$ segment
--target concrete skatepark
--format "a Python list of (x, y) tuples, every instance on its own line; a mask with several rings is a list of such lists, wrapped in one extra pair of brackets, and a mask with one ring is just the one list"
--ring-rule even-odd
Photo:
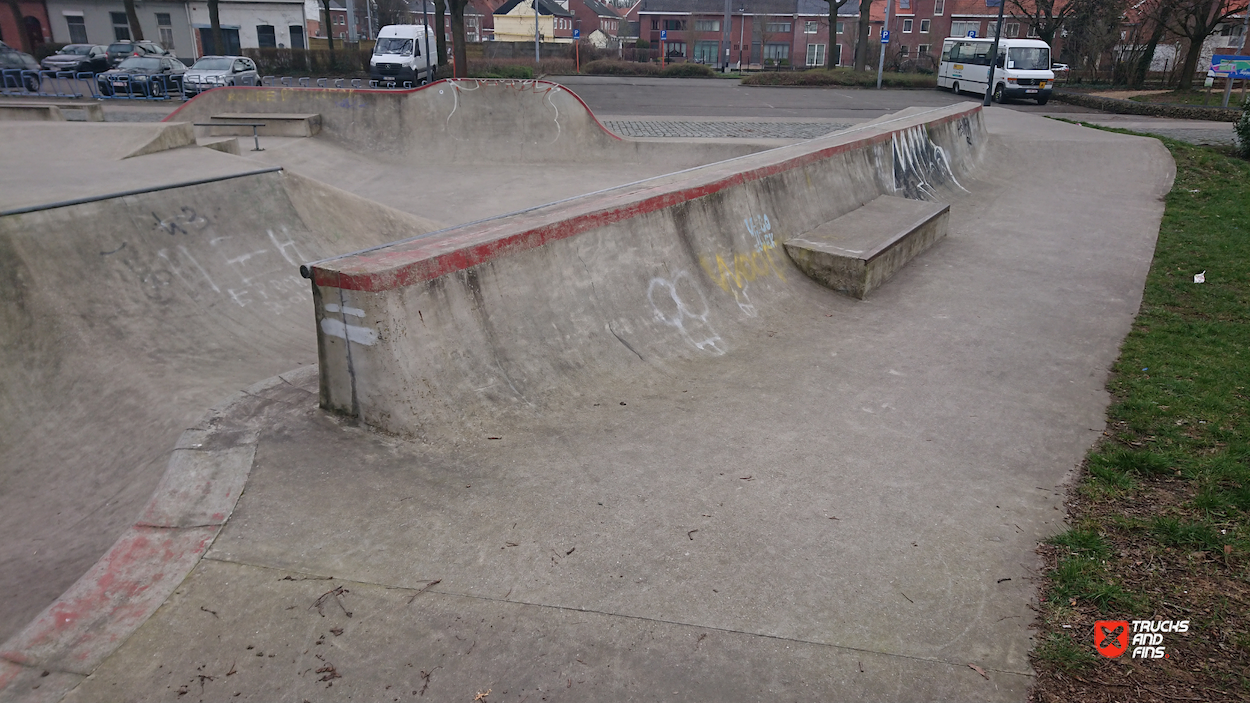
[[(6, 593), (0, 682), (3, 700), (462, 699), (717, 699), (1024, 700), (1036, 541), (1062, 528), (1062, 481), (1102, 430), (1106, 372), (1137, 308), (1173, 166), (1161, 144), (972, 104), (911, 109), (805, 143), (629, 141), (605, 132), (571, 92), (548, 85), (467, 81), (407, 92), (221, 89), (196, 98), (162, 125), (21, 124), (31, 185), (63, 175), (33, 159), (38, 145), (79, 155), (70, 195), (50, 202), (32, 185), (5, 191), (0, 236), (6, 251), (4, 502)], [(861, 301), (823, 288), (794, 267), (782, 245), (887, 194), (950, 204), (948, 234)], [(202, 149), (189, 123), (260, 113), (320, 116), (315, 137), (262, 136), (263, 153)], [(116, 128), (109, 141), (80, 142), (82, 131)]]

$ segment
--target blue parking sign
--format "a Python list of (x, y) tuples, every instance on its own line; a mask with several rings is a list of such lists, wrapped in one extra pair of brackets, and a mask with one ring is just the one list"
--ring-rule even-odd
[(883, 29), (881, 33), (881, 43), (888, 44), (890, 40), (890, 31)]
[(660, 37), (661, 41), (665, 41), (667, 38), (667, 31), (665, 30), (661, 30), (661, 32)]
[(575, 40), (580, 39), (580, 30), (578, 29), (574, 29), (573, 32), (573, 37)]
[(976, 30), (969, 30), (966, 35), (967, 38), (976, 38), (977, 34)]

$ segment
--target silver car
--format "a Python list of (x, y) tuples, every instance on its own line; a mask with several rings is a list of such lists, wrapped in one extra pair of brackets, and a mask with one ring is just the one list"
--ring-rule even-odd
[(222, 86), (260, 86), (261, 81), (254, 62), (250, 58), (239, 56), (205, 56), (196, 61), (188, 70), (183, 79), (184, 96), (189, 97), (209, 89)]

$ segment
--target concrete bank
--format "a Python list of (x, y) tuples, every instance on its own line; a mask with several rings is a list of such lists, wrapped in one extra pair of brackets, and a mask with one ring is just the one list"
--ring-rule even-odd
[(787, 281), (799, 275), (780, 245), (885, 193), (930, 199), (961, 188), (959, 178), (976, 162), (985, 141), (980, 107), (966, 103), (946, 108), (914, 109), (831, 136), (686, 171), (304, 267), (314, 281), (323, 405), (389, 431), (423, 436), (433, 428), (480, 421), (554, 402), (603, 373), (640, 364), (660, 367), (671, 360), (724, 354), (738, 343), (738, 321), (766, 314), (790, 293)]

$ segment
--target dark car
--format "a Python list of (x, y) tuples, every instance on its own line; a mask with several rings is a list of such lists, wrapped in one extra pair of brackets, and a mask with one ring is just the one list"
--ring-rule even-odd
[(37, 75), (22, 74), (17, 71), (40, 71), (39, 65), (31, 55), (5, 47), (6, 50), (0, 51), (0, 70), (3, 74), (3, 88), (8, 89), (22, 87), (31, 92), (39, 92), (41, 81)]
[(41, 62), (44, 70), (100, 73), (111, 67), (105, 46), (85, 44), (70, 44), (58, 50), (56, 54), (50, 55)]
[(108, 46), (107, 53), (110, 66), (115, 66), (125, 59), (132, 56), (172, 56), (172, 54), (158, 44), (150, 41), (127, 41), (116, 42)]
[(98, 75), (97, 80), (100, 92), (105, 96), (120, 95), (129, 95), (159, 97), (180, 91), (181, 78), (188, 68), (182, 62), (175, 58), (167, 56), (132, 56), (125, 59), (115, 68)]

